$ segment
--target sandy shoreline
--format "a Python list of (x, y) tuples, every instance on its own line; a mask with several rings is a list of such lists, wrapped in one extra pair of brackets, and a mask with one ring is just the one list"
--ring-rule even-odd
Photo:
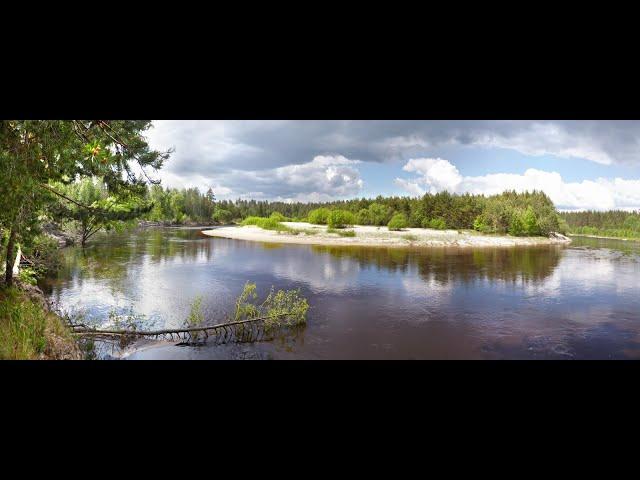
[(484, 235), (468, 231), (464, 231), (460, 233), (456, 230), (437, 230), (417, 228), (408, 228), (401, 231), (389, 231), (386, 227), (364, 226), (356, 226), (346, 230), (352, 230), (356, 232), (356, 237), (342, 237), (337, 234), (326, 233), (328, 227), (297, 222), (283, 222), (288, 226), (295, 229), (313, 231), (318, 233), (312, 234), (300, 233), (296, 235), (289, 233), (264, 230), (256, 226), (227, 226), (201, 231), (207, 236), (262, 242), (321, 245), (339, 245), (401, 247), (441, 247), (445, 246), (462, 247), (495, 247), (567, 244), (572, 241), (566, 237), (555, 238), (498, 236)]
[(612, 240), (627, 241), (634, 242), (632, 241), (640, 242), (640, 238), (631, 238), (613, 237), (599, 236), (595, 235), (577, 234), (568, 234), (569, 237), (580, 237), (596, 239)]

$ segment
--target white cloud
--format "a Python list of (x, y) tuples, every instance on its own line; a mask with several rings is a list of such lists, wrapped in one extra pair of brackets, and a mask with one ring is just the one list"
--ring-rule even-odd
[(613, 163), (613, 158), (604, 150), (603, 146), (591, 132), (585, 134), (579, 128), (571, 131), (564, 125), (553, 123), (533, 123), (527, 128), (519, 131), (504, 133), (496, 132), (479, 134), (472, 143), (482, 146), (513, 149), (527, 155), (537, 156), (542, 155), (552, 155), (565, 158), (582, 158), (606, 165)]
[(422, 181), (436, 191), (445, 190), (456, 191), (462, 181), (462, 177), (457, 168), (448, 161), (440, 158), (422, 158), (418, 159), (410, 159), (402, 169), (409, 172), (415, 172), (422, 175)]
[(355, 195), (362, 189), (363, 185), (359, 170), (354, 166), (361, 162), (354, 160), (350, 160), (343, 156), (317, 156), (310, 162), (298, 165), (289, 165), (266, 171), (251, 172), (254, 181), (261, 183), (270, 183), (277, 182), (282, 190), (289, 190), (289, 195), (284, 194), (286, 200), (326, 200)]
[(360, 192), (364, 184), (356, 166), (361, 162), (341, 156), (317, 156), (312, 161), (297, 165), (290, 165), (264, 170), (233, 170), (216, 175), (217, 183), (209, 183), (209, 177), (195, 174), (182, 177), (171, 172), (160, 172), (164, 185), (178, 187), (197, 187), (205, 191), (210, 185), (218, 198), (247, 198), (286, 201), (328, 201), (352, 196)]
[(579, 182), (565, 182), (559, 173), (539, 170), (531, 168), (520, 174), (497, 173), (480, 176), (462, 176), (454, 165), (444, 159), (421, 158), (409, 160), (403, 170), (418, 174), (417, 178), (407, 179), (396, 178), (395, 183), (413, 195), (429, 192), (434, 193), (445, 190), (452, 192), (492, 195), (508, 190), (524, 191), (543, 190), (560, 209), (594, 209), (598, 210), (617, 209), (640, 209), (640, 180), (610, 179), (600, 178), (594, 181), (586, 180)]
[(422, 187), (419, 186), (417, 182), (413, 182), (400, 178), (395, 178), (394, 183), (412, 195), (416, 196), (420, 196), (424, 195), (425, 191)]

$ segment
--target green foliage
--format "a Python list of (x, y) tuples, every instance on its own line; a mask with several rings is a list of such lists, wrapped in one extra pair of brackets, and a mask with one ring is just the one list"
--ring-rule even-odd
[(250, 225), (254, 225), (266, 230), (271, 230), (281, 232), (290, 232), (294, 230), (289, 227), (282, 224), (273, 218), (253, 217), (248, 217), (241, 223), (243, 226)]
[(526, 234), (522, 211), (517, 210), (513, 212), (512, 211), (510, 224), (508, 229), (508, 233), (513, 236), (522, 236)]
[(537, 217), (531, 205), (528, 205), (527, 208), (522, 215), (522, 221), (524, 229), (525, 234), (529, 236), (535, 236), (540, 235), (541, 231), (538, 221)]
[(44, 352), (47, 344), (46, 333), (46, 313), (39, 305), (22, 297), (15, 289), (8, 289), (0, 292), (0, 359), (34, 359)]
[(115, 329), (124, 329), (134, 331), (138, 329), (144, 323), (146, 316), (143, 314), (135, 314), (131, 305), (127, 313), (123, 314), (117, 312), (115, 308), (112, 308), (108, 314), (109, 320), (113, 325)]
[(257, 303), (256, 283), (247, 282), (237, 300), (234, 314), (233, 321), (240, 321), (255, 318), (264, 318), (264, 322), (265, 330), (269, 331), (277, 327), (288, 326), (294, 326), (306, 323), (306, 316), (309, 306), (307, 300), (300, 295), (300, 290), (278, 290), (276, 293), (272, 286), (267, 298), (261, 303)]
[(206, 223), (212, 220), (222, 223), (227, 223), (235, 217), (230, 209), (216, 204), (215, 197), (210, 189), (204, 194), (200, 192), (198, 188), (180, 189), (163, 188), (159, 185), (153, 185), (147, 190), (146, 201), (152, 204), (153, 208), (145, 218), (150, 221), (172, 224), (182, 224), (191, 222)]
[(228, 210), (227, 210), (220, 208), (216, 208), (213, 215), (212, 219), (217, 222), (223, 224), (227, 224), (231, 222), (233, 218), (233, 214)]
[(411, 234), (404, 234), (403, 236), (402, 234), (402, 238), (408, 241), (417, 241), (418, 239), (419, 238), (415, 235)]
[(34, 269), (30, 267), (26, 267), (19, 270), (19, 279), (24, 283), (31, 285), (37, 285), (38, 272)]
[[(393, 215), (398, 213), (406, 215), (408, 227), (414, 227), (463, 230), (472, 229), (485, 233), (506, 234), (510, 229), (514, 212), (518, 210), (525, 213), (530, 205), (536, 218), (538, 235), (547, 235), (551, 232), (562, 232), (558, 214), (551, 200), (543, 193), (538, 191), (519, 193), (511, 190), (498, 195), (488, 196), (466, 194), (460, 195), (443, 192), (428, 194), (418, 198), (398, 197), (378, 197), (374, 199), (353, 199), (322, 203), (274, 202), (251, 200), (219, 200), (216, 205), (231, 212), (233, 217), (239, 219), (251, 216), (267, 217), (275, 212), (287, 218), (293, 218), (319, 225), (327, 225), (331, 211), (338, 210), (348, 211), (355, 216), (352, 224), (382, 226), (387, 225)], [(536, 232), (536, 227), (531, 223), (523, 231)], [(531, 220), (531, 216), (527, 215), (527, 220)]]
[(384, 205), (379, 203), (372, 203), (368, 209), (368, 213), (369, 221), (371, 225), (380, 226), (387, 225), (390, 219), (391, 215), (391, 209)]
[(560, 213), (560, 217), (566, 224), (566, 231), (574, 234), (589, 235), (620, 238), (640, 238), (640, 212), (630, 212), (618, 210), (610, 211), (598, 211), (564, 212)]
[(435, 229), (440, 230), (445, 230), (447, 227), (446, 222), (441, 218), (434, 218), (432, 219), (424, 219), (422, 223), (422, 227), (425, 228)]
[(473, 229), (480, 232), (485, 233), (490, 233), (491, 231), (491, 227), (485, 223), (485, 219), (483, 215), (479, 215), (474, 221), (473, 225)]
[(484, 197), (482, 212), (475, 217), (472, 226), (474, 230), (485, 233), (497, 233), (501, 234), (508, 233), (515, 236), (546, 236), (553, 232), (560, 232), (561, 228), (557, 211), (548, 196), (541, 192), (532, 192), (518, 193), (510, 191), (489, 197)]
[(188, 327), (197, 327), (201, 325), (204, 321), (204, 315), (202, 311), (202, 296), (196, 296), (193, 301), (191, 305), (190, 312), (185, 322)]
[(58, 242), (45, 234), (35, 236), (29, 244), (24, 246), (23, 255), (29, 259), (33, 264), (34, 271), (37, 277), (42, 277), (50, 273), (56, 272), (60, 267), (62, 263), (62, 255), (58, 246)]
[[(3, 203), (0, 213), (0, 229), (11, 230), (12, 246), (17, 242), (26, 245), (38, 230), (39, 218), (43, 209), (60, 198), (50, 186), (55, 182), (67, 184), (84, 177), (100, 177), (111, 195), (118, 195), (126, 191), (130, 194), (144, 194), (147, 181), (147, 168), (158, 170), (170, 153), (154, 151), (147, 144), (144, 133), (152, 124), (147, 120), (90, 120), (1, 120), (0, 125), (0, 197)], [(4, 253), (5, 259), (13, 254), (9, 248)], [(11, 270), (7, 270), (7, 281), (11, 282)], [(134, 165), (143, 172), (137, 175)]]
[[(69, 184), (57, 183), (51, 185), (66, 197), (49, 206), (48, 211), (52, 217), (59, 221), (64, 219), (68, 220), (79, 236), (83, 246), (93, 235), (102, 230), (111, 231), (109, 230), (123, 231), (128, 221), (142, 217), (151, 210), (153, 205), (144, 202), (141, 196), (122, 191), (115, 195), (109, 193), (106, 183), (97, 178), (87, 178)], [(70, 202), (68, 198), (76, 202)]]
[(405, 215), (400, 213), (394, 215), (388, 223), (388, 230), (400, 230), (408, 227), (408, 221)]
[(330, 214), (330, 210), (326, 208), (319, 208), (310, 211), (308, 215), (308, 222), (314, 224), (322, 225), (326, 225)]
[[(189, 314), (185, 321), (185, 326), (188, 328), (196, 328), (201, 326), (204, 322), (204, 314), (202, 310), (202, 296), (196, 296), (192, 302)], [(202, 332), (191, 332), (191, 341), (196, 342), (200, 341), (202, 336)]]
[(355, 222), (355, 216), (350, 212), (346, 210), (332, 210), (329, 214), (327, 219), (327, 223), (330, 228), (344, 228), (348, 226), (352, 226)]
[(356, 216), (356, 223), (359, 225), (369, 225), (373, 222), (371, 222), (371, 217), (368, 209), (362, 208), (364, 209), (360, 209)]
[(276, 220), (278, 222), (284, 222), (289, 221), (289, 219), (280, 213), (276, 211), (272, 213), (271, 214), (269, 218)]

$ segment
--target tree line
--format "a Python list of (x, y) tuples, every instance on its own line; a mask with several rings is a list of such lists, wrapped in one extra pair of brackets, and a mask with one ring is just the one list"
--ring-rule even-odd
[(575, 234), (596, 235), (610, 237), (635, 238), (640, 238), (640, 211), (631, 212), (621, 210), (599, 211), (587, 210), (589, 211), (563, 212), (560, 213), (561, 218), (565, 221), (570, 232)]
[(566, 227), (548, 196), (539, 191), (521, 193), (510, 191), (490, 196), (466, 194), (452, 194), (446, 191), (414, 198), (399, 196), (338, 200), (331, 202), (290, 202), (240, 199), (234, 200), (217, 200), (210, 188), (205, 194), (195, 188), (187, 189), (173, 189), (155, 185), (149, 188), (145, 198), (154, 205), (145, 218), (152, 221), (181, 223), (196, 222), (239, 223), (250, 217), (266, 218), (276, 214), (293, 221), (309, 221), (313, 223), (328, 223), (331, 212), (340, 211), (345, 221), (334, 219), (336, 223), (354, 223), (362, 225), (388, 225), (395, 215), (398, 226), (446, 229), (473, 229), (485, 233), (508, 233), (514, 235), (547, 235), (551, 232), (564, 232)]

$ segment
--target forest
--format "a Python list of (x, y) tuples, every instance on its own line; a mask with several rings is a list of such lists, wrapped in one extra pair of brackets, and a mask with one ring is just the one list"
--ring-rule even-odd
[(209, 189), (205, 194), (196, 189), (165, 189), (157, 184), (147, 190), (144, 201), (154, 206), (143, 217), (150, 221), (182, 224), (215, 222), (224, 224), (234, 222), (239, 223), (249, 217), (270, 217), (273, 213), (293, 221), (309, 221), (313, 223), (327, 223), (327, 220), (316, 221), (324, 210), (328, 216), (332, 211), (347, 212), (353, 216), (353, 222), (362, 225), (388, 225), (395, 215), (396, 220), (409, 227), (447, 229), (474, 229), (483, 233), (496, 233), (523, 236), (547, 235), (551, 232), (562, 232), (566, 230), (564, 223), (557, 214), (554, 204), (546, 194), (537, 191), (521, 193), (508, 191), (498, 195), (488, 196), (466, 194), (462, 195), (452, 194), (446, 191), (414, 198), (400, 196), (353, 199), (321, 203), (282, 202), (238, 199), (216, 201), (214, 193)]
[(570, 233), (575, 234), (589, 235), (620, 238), (640, 238), (640, 211), (632, 212), (620, 210), (602, 211), (591, 211), (561, 212), (560, 216), (566, 223)]

